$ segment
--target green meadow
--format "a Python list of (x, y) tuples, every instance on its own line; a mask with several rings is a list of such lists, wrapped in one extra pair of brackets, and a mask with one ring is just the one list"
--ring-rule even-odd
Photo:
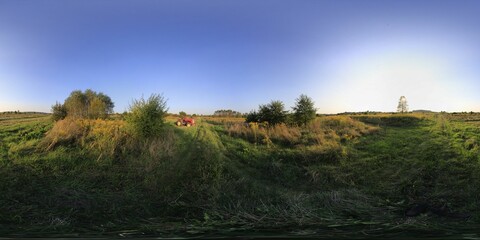
[[(479, 237), (474, 233), (480, 221), (480, 114), (410, 113), (406, 114), (380, 114), (320, 116), (306, 126), (296, 127), (283, 124), (267, 127), (257, 124), (245, 124), (242, 118), (197, 117), (195, 127), (175, 127), (176, 118), (168, 117), (160, 133), (146, 140), (129, 135), (122, 115), (112, 115), (104, 120), (66, 119), (53, 122), (50, 115), (30, 114), (0, 114), (0, 236), (27, 237), (86, 237), (90, 236), (141, 237), (155, 236), (170, 237), (260, 236), (295, 237), (378, 237), (426, 236)], [(412, 216), (406, 216), (406, 212), (420, 203), (428, 207)]]

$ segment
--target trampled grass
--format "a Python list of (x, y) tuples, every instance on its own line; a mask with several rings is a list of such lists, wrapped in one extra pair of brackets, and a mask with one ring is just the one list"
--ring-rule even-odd
[[(394, 115), (341, 116), (321, 117), (305, 129), (282, 125), (268, 129), (255, 125), (246, 126), (240, 119), (199, 118), (195, 127), (175, 127), (172, 119), (160, 135), (148, 140), (134, 139), (123, 128), (123, 120), (88, 120), (52, 123), (46, 116), (0, 120), (0, 235), (9, 236), (127, 236), (225, 236), (243, 234), (254, 231), (280, 233), (284, 236), (316, 236), (335, 232), (345, 237), (361, 234), (398, 236), (404, 232), (443, 233), (456, 233), (473, 229), (480, 220), (480, 176), (480, 130), (470, 115), (463, 117), (445, 114), (411, 115)], [(420, 201), (435, 206), (443, 206), (453, 213), (470, 213), (470, 218), (449, 218), (428, 212), (417, 217), (405, 218), (404, 211)]]

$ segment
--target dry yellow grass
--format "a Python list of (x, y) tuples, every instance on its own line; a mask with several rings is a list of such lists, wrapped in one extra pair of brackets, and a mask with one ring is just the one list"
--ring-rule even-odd
[(125, 129), (125, 122), (121, 120), (84, 120), (82, 121), (85, 128), (89, 130), (86, 134), (83, 140), (82, 144), (87, 145), (87, 149), (97, 150), (104, 154), (109, 156), (113, 156), (117, 151), (121, 151), (123, 146), (124, 147), (127, 140), (127, 133)]
[(371, 126), (347, 116), (333, 116), (327, 117), (319, 118), (308, 126), (307, 129), (314, 132), (322, 131), (323, 130), (325, 134), (332, 131), (341, 138), (344, 139), (349, 140), (360, 136), (366, 134), (376, 131), (379, 128)]
[(241, 125), (245, 122), (245, 118), (229, 117), (202, 117), (202, 120), (208, 123), (215, 125), (234, 125), (238, 124)]
[(271, 142), (287, 145), (299, 145), (308, 146), (317, 145), (332, 146), (339, 142), (353, 139), (365, 134), (377, 131), (377, 127), (370, 126), (346, 116), (330, 116), (328, 117), (321, 117), (317, 119), (303, 128), (281, 124), (271, 127), (264, 127), (260, 124), (252, 123), (248, 124), (231, 122), (224, 122), (224, 126), (230, 136), (239, 137), (254, 143), (264, 143), (268, 144)]
[(58, 144), (65, 143), (70, 143), (75, 141), (80, 138), (84, 136), (85, 129), (81, 121), (69, 118), (56, 122), (52, 129), (48, 131), (45, 137), (39, 147), (44, 147), (47, 151), (55, 148)]
[(112, 155), (125, 143), (127, 136), (124, 121), (120, 120), (92, 120), (67, 118), (56, 122), (52, 129), (47, 133), (40, 146), (48, 151), (62, 144), (76, 144), (91, 150), (98, 150), (103, 154), (108, 155)]
[(129, 153), (136, 152), (136, 154), (147, 155), (147, 159), (153, 160), (148, 164), (152, 164), (165, 156), (173, 156), (175, 149), (175, 135), (172, 129), (168, 128), (164, 131), (162, 135), (149, 139), (138, 139), (128, 133), (124, 120), (105, 120), (99, 119), (95, 120), (66, 118), (55, 123), (52, 129), (46, 135), (39, 145), (39, 149), (48, 151), (62, 145), (71, 145), (79, 147), (98, 154), (98, 160), (107, 158), (111, 159), (122, 153)]

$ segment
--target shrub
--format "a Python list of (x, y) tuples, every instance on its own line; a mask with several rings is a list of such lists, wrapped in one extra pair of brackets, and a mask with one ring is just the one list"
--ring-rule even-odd
[(301, 126), (305, 126), (310, 122), (314, 120), (316, 116), (316, 110), (314, 106), (314, 103), (311, 98), (303, 94), (297, 99), (296, 98), (296, 103), (295, 107), (292, 108), (294, 112), (293, 115), (293, 119), (295, 123)]
[(88, 111), (88, 118), (92, 119), (96, 119), (100, 118), (105, 119), (107, 116), (107, 111), (104, 110), (107, 108), (106, 103), (101, 100), (100, 98), (96, 97), (95, 97), (90, 101)]
[(246, 114), (246, 120), (244, 120), (248, 123), (253, 122), (259, 122), (259, 114), (255, 111), (251, 111), (250, 113)]
[(67, 112), (66, 107), (62, 104), (58, 102), (56, 104), (52, 106), (52, 118), (54, 121), (58, 121), (63, 119), (67, 116)]
[(98, 93), (89, 89), (84, 92), (78, 90), (71, 92), (70, 96), (66, 99), (64, 105), (68, 116), (76, 118), (88, 118), (92, 119), (101, 118), (105, 118), (109, 114), (113, 112), (114, 103), (112, 101), (109, 96), (102, 93)]
[(259, 116), (259, 121), (262, 122), (268, 122), (269, 126), (274, 126), (281, 123), (285, 123), (287, 118), (287, 111), (284, 110), (284, 106), (283, 102), (279, 101), (270, 101), (272, 102), (266, 105), (260, 105), (258, 114)]
[(152, 94), (146, 101), (143, 97), (138, 100), (134, 100), (129, 109), (129, 113), (126, 117), (127, 126), (129, 130), (134, 136), (142, 138), (150, 138), (160, 134), (164, 126), (165, 118), (167, 110), (166, 101), (162, 95)]

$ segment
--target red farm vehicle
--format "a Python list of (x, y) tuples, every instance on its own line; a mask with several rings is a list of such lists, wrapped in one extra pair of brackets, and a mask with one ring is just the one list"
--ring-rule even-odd
[(176, 123), (177, 126), (185, 126), (189, 127), (195, 125), (195, 120), (193, 118), (187, 117), (183, 117), (185, 118), (179, 118)]

